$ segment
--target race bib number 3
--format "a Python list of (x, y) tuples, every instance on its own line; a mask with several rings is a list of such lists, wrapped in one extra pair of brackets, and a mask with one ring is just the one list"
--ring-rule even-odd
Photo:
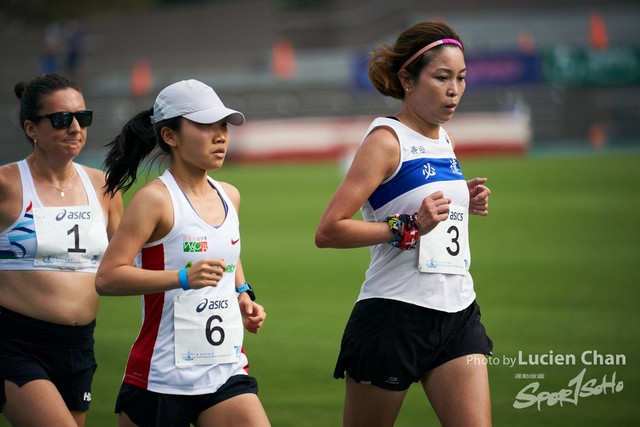
[(37, 243), (37, 250), (33, 266), (43, 266), (74, 270), (86, 268), (97, 267), (107, 246), (108, 242), (105, 226), (102, 220), (99, 208), (87, 206), (75, 206), (71, 207), (46, 207), (34, 208), (33, 212)]
[(200, 295), (182, 295), (177, 297), (174, 303), (175, 351), (176, 366), (203, 365), (212, 365), (237, 362), (240, 356), (243, 340), (243, 323), (236, 295), (230, 294), (204, 297)]
[(419, 272), (424, 273), (459, 274), (466, 274), (470, 266), (470, 255), (468, 239), (468, 209), (460, 206), (450, 205), (449, 218), (441, 223), (429, 233), (421, 237), (419, 243)]

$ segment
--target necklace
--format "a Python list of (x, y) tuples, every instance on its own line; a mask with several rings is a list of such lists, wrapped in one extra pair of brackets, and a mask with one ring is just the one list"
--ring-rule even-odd
[[(43, 174), (39, 168), (35, 159), (33, 159), (33, 163), (36, 168), (37, 171), (40, 176), (51, 184), (56, 190), (60, 191), (60, 196), (64, 198), (65, 196), (65, 190), (66, 190), (70, 187), (71, 183), (70, 182), (65, 186), (62, 189), (57, 186), (48, 178)], [(72, 177), (71, 179), (68, 181), (71, 181)]]

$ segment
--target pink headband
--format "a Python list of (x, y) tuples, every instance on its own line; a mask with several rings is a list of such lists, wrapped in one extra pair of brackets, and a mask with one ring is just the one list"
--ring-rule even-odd
[(416, 59), (427, 51), (433, 48), (442, 44), (454, 44), (458, 46), (464, 51), (462, 44), (458, 41), (454, 39), (448, 38), (444, 39), (438, 40), (429, 44), (421, 49), (412, 56), (404, 63), (400, 69), (400, 71), (404, 69)]

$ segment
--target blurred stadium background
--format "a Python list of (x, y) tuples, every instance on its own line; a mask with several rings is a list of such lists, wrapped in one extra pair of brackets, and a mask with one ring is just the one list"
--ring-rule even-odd
[(442, 20), (455, 27), (467, 45), (468, 87), (459, 110), (449, 126), (459, 141), (460, 151), (518, 152), (551, 146), (608, 147), (640, 146), (640, 3), (630, 0), (574, 0), (506, 1), (502, 0), (441, 2), (412, 0), (225, 0), (196, 1), (157, 0), (69, 2), (45, 0), (2, 0), (0, 10), (0, 82), (0, 160), (15, 160), (30, 152), (17, 120), (18, 103), (13, 93), (14, 84), (50, 70), (75, 76), (82, 84), (87, 104), (95, 113), (84, 156), (100, 158), (103, 146), (115, 136), (126, 120), (139, 111), (152, 105), (157, 92), (172, 81), (195, 77), (213, 86), (227, 105), (245, 112), (249, 125), (236, 131), (232, 151), (237, 159), (254, 160), (342, 155), (358, 143), (372, 116), (393, 112), (399, 104), (377, 95), (367, 81), (365, 70), (367, 54), (381, 43), (391, 43), (403, 28), (422, 20)]

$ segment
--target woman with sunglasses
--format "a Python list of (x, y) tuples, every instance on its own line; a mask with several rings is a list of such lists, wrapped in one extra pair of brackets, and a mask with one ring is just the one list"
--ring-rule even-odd
[[(345, 177), (322, 216), (316, 232), (316, 246), (339, 248), (370, 247), (371, 259), (359, 296), (345, 329), (334, 377), (347, 379), (343, 419), (344, 426), (391, 427), (394, 423), (411, 383), (420, 382), (442, 426), (488, 427), (492, 424), (486, 354), (491, 354), (492, 344), (480, 322), (480, 313), (469, 268), (468, 214), (487, 216), (489, 191), (483, 177), (466, 181), (454, 152), (454, 138), (441, 126), (452, 117), (464, 92), (466, 69), (462, 43), (457, 33), (446, 24), (423, 22), (406, 29), (392, 45), (383, 45), (372, 54), (368, 69), (370, 79), (380, 94), (403, 101), (400, 110), (393, 116), (376, 118), (370, 126)], [(352, 218), (360, 208), (363, 220)]]
[(96, 287), (101, 295), (143, 295), (143, 324), (130, 352), (116, 406), (120, 426), (161, 427), (165, 426), (184, 427), (190, 426), (265, 427), (270, 425), (257, 394), (257, 380), (249, 375), (249, 363), (243, 347), (244, 329), (255, 334), (261, 329), (266, 315), (262, 306), (254, 302), (255, 295), (246, 280), (240, 259), (239, 192), (233, 185), (212, 179), (207, 173), (222, 167), (230, 144), (229, 124), (240, 126), (246, 121), (241, 113), (225, 107), (212, 88), (196, 80), (184, 80), (165, 87), (157, 97), (153, 108), (141, 112), (125, 125), (120, 135), (113, 140), (106, 161), (107, 193), (129, 189), (135, 180), (141, 162), (157, 149), (168, 156), (169, 167), (160, 177), (149, 182), (132, 197), (96, 276)]
[(122, 199), (119, 193), (104, 195), (105, 176), (103, 172), (77, 164), (73, 161), (85, 145), (87, 129), (92, 120), (92, 112), (87, 110), (78, 84), (58, 75), (46, 75), (15, 85), (15, 92), (20, 101), (20, 124), (34, 151), (26, 159), (0, 167), (0, 409), (11, 425), (83, 426), (91, 399), (91, 385), (96, 365), (93, 349), (93, 335), (98, 307), (98, 297), (94, 285), (97, 268), (122, 215)]

